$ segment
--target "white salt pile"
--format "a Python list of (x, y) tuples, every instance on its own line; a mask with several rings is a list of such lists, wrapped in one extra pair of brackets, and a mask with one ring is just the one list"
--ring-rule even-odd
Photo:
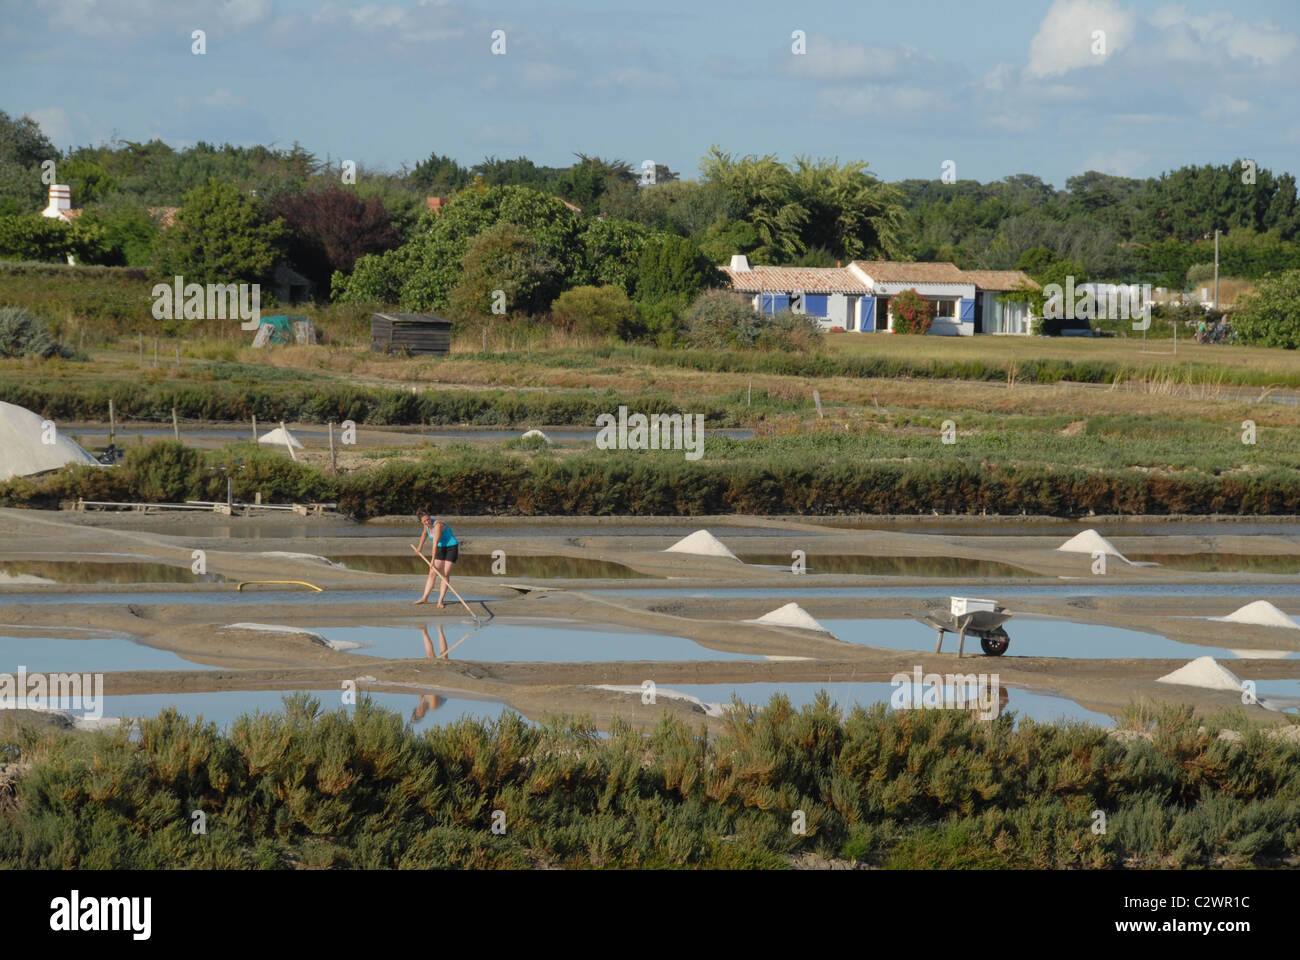
[(521, 435), (519, 439), (524, 440), (539, 438), (549, 444), (551, 443), (549, 437), (542, 431), (535, 429), (531, 429)]
[(0, 481), (19, 476), (29, 476), (58, 469), (69, 463), (99, 465), (94, 457), (51, 422), (26, 408), (5, 402), (0, 402)]
[(54, 580), (29, 574), (10, 574), (0, 570), (0, 584), (52, 584), (58, 582)]
[(343, 564), (334, 562), (323, 556), (305, 553), (282, 551), (266, 551), (260, 553), (259, 556), (264, 557), (272, 557), (285, 559), (306, 560), (324, 563), (330, 566), (339, 567), (346, 566)]
[(1056, 549), (1061, 552), (1082, 553), (1090, 555), (1099, 552), (1105, 555), (1115, 557), (1126, 563), (1131, 563), (1112, 544), (1093, 529), (1088, 529), (1076, 535)]
[[(304, 635), (310, 638), (315, 642), (327, 646), (335, 646), (331, 642), (321, 635), (312, 631), (294, 627), (248, 622), (227, 625), (222, 629), (240, 629), (264, 632)], [(343, 649), (342, 646), (335, 649)]]
[(1165, 676), (1158, 678), (1157, 682), (1192, 686), (1206, 689), (1241, 692), (1243, 688), (1241, 680), (1234, 674), (1219, 664), (1213, 657), (1203, 656), (1191, 661), (1182, 667)]
[(1256, 601), (1242, 607), (1230, 614), (1223, 617), (1215, 617), (1207, 618), (1215, 621), (1296, 629), (1300, 629), (1300, 624), (1274, 605), (1267, 601)]
[[(673, 699), (688, 702), (697, 706), (707, 715), (711, 717), (723, 717), (724, 709), (722, 704), (706, 702), (695, 696), (679, 692), (663, 687), (656, 687), (655, 692), (656, 700), (660, 698)], [(638, 685), (592, 685), (593, 689), (607, 690), (622, 693), (639, 695), (643, 693), (642, 687)]]
[(1296, 655), (1293, 653), (1279, 650), (1249, 649), (1233, 648), (1229, 650), (1237, 659), (1262, 659), (1266, 660), (1279, 659), (1287, 659)]
[(286, 428), (277, 427), (258, 438), (259, 445), (264, 444), (282, 446), (288, 445), (297, 449), (303, 449), (303, 444)]
[(756, 619), (745, 622), (767, 625), (792, 627), (817, 631), (829, 634), (830, 632), (795, 602), (791, 602)]
[(729, 558), (740, 562), (738, 558), (722, 543), (707, 530), (703, 529), (693, 533), (667, 548), (663, 552), (678, 552), (702, 556)]

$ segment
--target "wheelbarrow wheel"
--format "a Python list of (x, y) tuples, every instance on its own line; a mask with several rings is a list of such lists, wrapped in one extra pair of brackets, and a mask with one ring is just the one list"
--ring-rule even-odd
[(990, 656), (1000, 656), (1008, 649), (1010, 639), (1008, 634), (1003, 630), (999, 629), (995, 634), (982, 637), (980, 641), (983, 652)]

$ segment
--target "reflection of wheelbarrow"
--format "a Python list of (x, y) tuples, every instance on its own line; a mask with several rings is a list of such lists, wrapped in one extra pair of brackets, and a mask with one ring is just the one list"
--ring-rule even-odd
[(1013, 615), (995, 601), (967, 598), (951, 597), (948, 611), (935, 607), (916, 617), (922, 622), (936, 629), (938, 633), (935, 652), (941, 652), (944, 632), (956, 633), (959, 638), (958, 656), (964, 655), (964, 641), (967, 634), (972, 634), (980, 639), (982, 651), (988, 656), (1001, 656), (1009, 646), (1010, 638), (1003, 626)]

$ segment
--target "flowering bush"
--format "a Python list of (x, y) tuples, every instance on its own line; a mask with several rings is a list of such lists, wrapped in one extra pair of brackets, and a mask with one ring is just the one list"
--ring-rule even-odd
[(894, 317), (893, 331), (897, 333), (910, 334), (926, 334), (931, 326), (934, 308), (932, 303), (919, 295), (914, 289), (909, 289), (892, 298), (889, 305), (889, 311)]

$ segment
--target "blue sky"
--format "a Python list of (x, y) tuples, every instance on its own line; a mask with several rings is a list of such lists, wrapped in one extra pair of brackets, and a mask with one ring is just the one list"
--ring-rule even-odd
[[(0, 0), (0, 110), (34, 116), (58, 146), (158, 137), (177, 147), (197, 142), (302, 144), (319, 155), (392, 170), (438, 151), (469, 165), (485, 156), (528, 156), (539, 164), (567, 165), (576, 151), (634, 163), (650, 159), (695, 177), (700, 157), (715, 143), (728, 152), (863, 159), (884, 179), (936, 178), (950, 159), (959, 177), (989, 180), (1025, 171), (1056, 185), (1087, 169), (1140, 177), (1192, 163), (1223, 163), (1244, 156), (1276, 171), (1300, 172), (1300, 4), (1294, 0), (1153, 2), (1113, 0), (960, 0), (773, 2), (571, 0), (567, 2), (302, 2), (298, 0)], [(206, 54), (191, 53), (194, 29), (206, 31)], [(492, 31), (505, 30), (505, 55), (492, 55)], [(792, 52), (795, 30), (805, 33), (806, 54)], [(1094, 30), (1105, 31), (1105, 52), (1094, 52)]]

